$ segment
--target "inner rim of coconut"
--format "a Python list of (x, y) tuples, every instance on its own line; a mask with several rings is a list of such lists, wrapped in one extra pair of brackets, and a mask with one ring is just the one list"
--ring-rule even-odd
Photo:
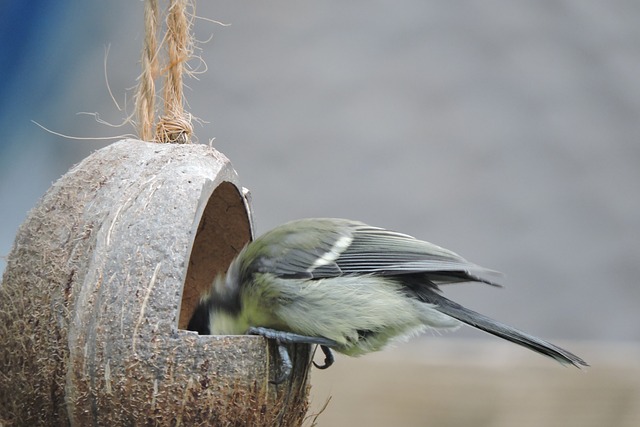
[(206, 293), (216, 275), (224, 273), (233, 259), (252, 238), (251, 222), (247, 212), (247, 205), (243, 196), (235, 185), (229, 182), (223, 182), (215, 188), (206, 202), (196, 229), (185, 279), (178, 324), (178, 329), (186, 329), (189, 321), (202, 295)]

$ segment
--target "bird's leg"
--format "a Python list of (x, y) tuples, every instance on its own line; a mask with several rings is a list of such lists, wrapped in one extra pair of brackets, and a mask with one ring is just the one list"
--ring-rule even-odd
[(335, 341), (322, 337), (315, 337), (302, 335), (290, 332), (281, 331), (262, 327), (250, 327), (247, 332), (249, 335), (257, 335), (272, 339), (282, 343), (291, 343), (296, 344), (300, 343), (305, 344), (315, 344), (328, 347), (333, 347), (339, 344)]
[(337, 346), (338, 342), (322, 337), (316, 337), (306, 336), (298, 334), (261, 327), (250, 327), (247, 332), (249, 334), (262, 336), (266, 338), (275, 340), (278, 346), (278, 351), (281, 359), (282, 367), (281, 375), (270, 383), (279, 384), (283, 382), (290, 376), (292, 369), (292, 364), (290, 356), (287, 349), (284, 344), (294, 343), (295, 344), (313, 344), (320, 345), (322, 350), (325, 355), (325, 361), (324, 365), (317, 365), (314, 361), (314, 365), (320, 369), (325, 369), (333, 364), (334, 359), (329, 347)]
[(325, 356), (324, 364), (323, 365), (319, 365), (314, 362), (313, 361), (314, 366), (318, 369), (326, 369), (331, 366), (334, 362), (335, 360), (330, 348), (324, 345), (320, 345), (320, 347)]

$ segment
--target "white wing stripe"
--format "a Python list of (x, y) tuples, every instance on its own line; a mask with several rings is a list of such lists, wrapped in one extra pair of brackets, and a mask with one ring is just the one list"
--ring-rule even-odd
[(353, 239), (351, 236), (341, 236), (333, 245), (330, 250), (314, 261), (314, 262), (307, 270), (307, 272), (311, 273), (319, 267), (327, 265), (336, 261), (340, 256), (349, 246), (352, 243)]

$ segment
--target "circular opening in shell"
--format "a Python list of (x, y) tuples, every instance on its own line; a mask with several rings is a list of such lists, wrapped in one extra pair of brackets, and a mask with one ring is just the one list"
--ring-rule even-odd
[(226, 272), (231, 261), (251, 239), (251, 226), (244, 199), (234, 184), (227, 182), (222, 182), (212, 193), (203, 212), (194, 240), (185, 281), (178, 325), (179, 329), (186, 329), (190, 319), (193, 314), (201, 296), (206, 293), (216, 275)]

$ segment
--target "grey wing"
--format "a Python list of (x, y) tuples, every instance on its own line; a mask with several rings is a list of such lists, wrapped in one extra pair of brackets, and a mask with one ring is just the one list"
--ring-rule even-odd
[(343, 274), (363, 274), (386, 275), (421, 274), (426, 275), (430, 281), (440, 284), (469, 281), (479, 281), (498, 286), (496, 279), (501, 275), (494, 271), (486, 269), (470, 262), (453, 252), (428, 242), (416, 239), (408, 235), (365, 225), (355, 227), (353, 234), (353, 240), (347, 249), (334, 261)]
[[(352, 241), (352, 232), (349, 226), (350, 221), (319, 218), (298, 220), (272, 230), (252, 243), (248, 249), (253, 250), (259, 245), (259, 254), (252, 263), (250, 270), (265, 273), (269, 273), (286, 278), (302, 278), (335, 277), (343, 274), (334, 262)], [(314, 273), (319, 267), (323, 267), (321, 276)]]
[[(280, 275), (313, 278), (321, 278), (362, 274), (383, 275), (426, 274), (431, 281), (439, 284), (468, 281), (479, 281), (498, 286), (496, 280), (501, 274), (469, 262), (453, 252), (428, 242), (416, 239), (408, 235), (391, 231), (357, 222), (335, 219), (315, 219), (313, 224), (320, 224), (320, 228), (311, 228), (297, 227), (307, 233), (304, 237), (296, 235), (288, 236), (286, 244), (287, 250), (286, 256), (278, 257), (275, 273)], [(316, 243), (311, 248), (301, 243), (312, 240)]]

